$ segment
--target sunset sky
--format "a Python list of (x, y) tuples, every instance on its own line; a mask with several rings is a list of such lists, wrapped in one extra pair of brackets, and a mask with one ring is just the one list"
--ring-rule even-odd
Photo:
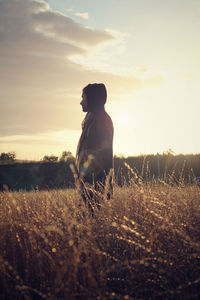
[(113, 120), (115, 130), (114, 137), (114, 153), (127, 156), (140, 154), (161, 153), (171, 148), (176, 153), (200, 153), (199, 123), (200, 107), (200, 0), (54, 0), (44, 1), (24, 0), (0, 0), (0, 152), (15, 151), (17, 158), (39, 160), (45, 155), (55, 155), (60, 156), (63, 151), (71, 151), (74, 156), (81, 131), (81, 122), (85, 116), (80, 105), (82, 88), (89, 83), (105, 83), (108, 94), (106, 109)]

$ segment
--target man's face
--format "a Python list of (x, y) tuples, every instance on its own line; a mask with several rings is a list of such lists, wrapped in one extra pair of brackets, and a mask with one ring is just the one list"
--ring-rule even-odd
[(83, 112), (88, 112), (88, 107), (87, 96), (83, 91), (82, 96), (82, 101), (80, 103), (82, 107)]

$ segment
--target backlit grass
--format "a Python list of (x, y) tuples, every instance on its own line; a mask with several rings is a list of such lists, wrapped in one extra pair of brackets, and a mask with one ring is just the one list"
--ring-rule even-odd
[(0, 193), (0, 291), (1, 299), (198, 299), (200, 294), (200, 188), (196, 185), (185, 186), (181, 185), (171, 186), (164, 182), (156, 183), (133, 183), (119, 187), (114, 184), (114, 195), (112, 200), (102, 200), (101, 210), (97, 209), (93, 218), (85, 206), (77, 190), (54, 190), (50, 191), (14, 192), (5, 191)]

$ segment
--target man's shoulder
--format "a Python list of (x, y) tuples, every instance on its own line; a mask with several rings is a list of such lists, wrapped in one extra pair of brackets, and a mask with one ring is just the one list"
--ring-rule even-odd
[(105, 111), (105, 117), (107, 122), (112, 126), (113, 126), (113, 123), (111, 118), (109, 114)]
[(108, 120), (112, 121), (111, 117), (110, 116), (106, 110), (102, 110), (104, 111), (99, 112), (97, 116), (100, 118), (108, 119)]
[(96, 119), (96, 124), (100, 131), (104, 130), (103, 131), (107, 130), (109, 131), (113, 131), (113, 123), (111, 118), (109, 114), (105, 111), (104, 111), (99, 114), (98, 115)]

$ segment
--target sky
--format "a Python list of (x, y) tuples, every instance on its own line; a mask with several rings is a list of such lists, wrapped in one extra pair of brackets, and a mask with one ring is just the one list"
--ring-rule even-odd
[(0, 153), (14, 151), (18, 159), (40, 160), (46, 155), (55, 155), (60, 157), (63, 151), (71, 151), (74, 156), (81, 131), (81, 122), (85, 116), (80, 105), (82, 89), (89, 83), (105, 83), (108, 94), (106, 109), (114, 123), (114, 154), (128, 156), (134, 155), (162, 153), (171, 148), (175, 154), (200, 153), (199, 124), (200, 98), (200, 0), (61, 0), (38, 1), (34, 0), (0, 0)]

